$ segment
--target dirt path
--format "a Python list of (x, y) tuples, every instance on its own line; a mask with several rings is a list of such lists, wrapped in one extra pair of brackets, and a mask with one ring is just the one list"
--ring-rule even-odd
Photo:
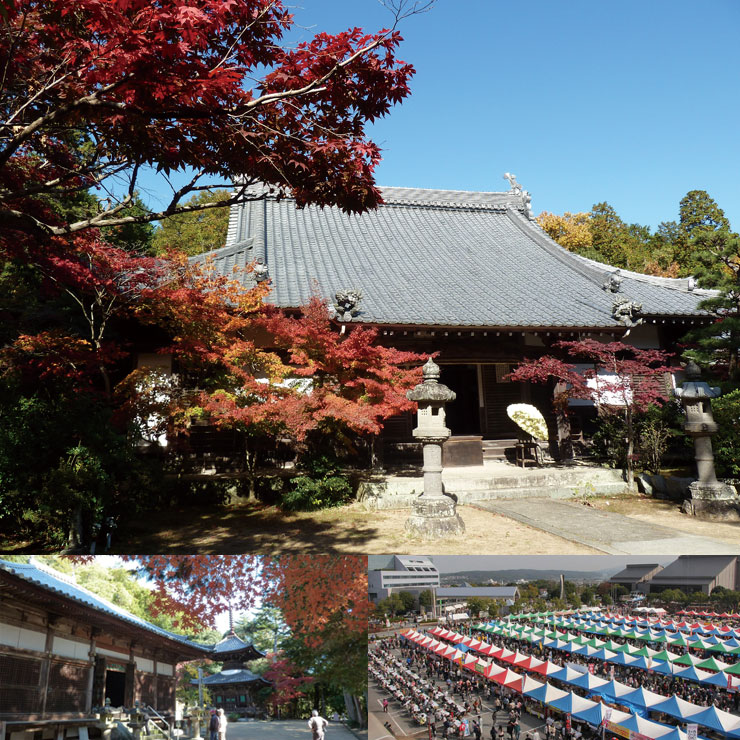
[(597, 552), (589, 547), (575, 544), (499, 515), (464, 506), (458, 507), (467, 529), (465, 535), (442, 542), (408, 538), (403, 527), (409, 510), (370, 512), (356, 504), (340, 508), (310, 513), (285, 513), (273, 507), (257, 507), (245, 505), (215, 511), (182, 507), (148, 515), (146, 519), (129, 525), (113, 545), (112, 553), (216, 553), (233, 554), (249, 552), (322, 552), (328, 550), (373, 554), (431, 552), (438, 554), (464, 554), (485, 553), (508, 554), (584, 554)]

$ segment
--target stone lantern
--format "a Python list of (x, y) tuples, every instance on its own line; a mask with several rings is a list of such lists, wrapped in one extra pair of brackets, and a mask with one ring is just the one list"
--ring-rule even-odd
[(423, 494), (414, 501), (411, 517), (406, 521), (406, 529), (412, 534), (428, 539), (463, 533), (465, 529), (464, 523), (457, 513), (455, 500), (444, 494), (442, 478), (442, 446), (452, 433), (445, 425), (445, 404), (456, 399), (455, 393), (439, 382), (440, 370), (430, 357), (423, 368), (423, 382), (407, 392), (407, 398), (418, 403), (417, 426), (412, 433), (423, 445)]
[(737, 496), (734, 488), (717, 480), (715, 470), (711, 436), (719, 429), (712, 415), (711, 400), (721, 394), (719, 387), (711, 387), (701, 379), (700, 369), (695, 362), (690, 361), (685, 368), (686, 381), (675, 391), (685, 410), (686, 418), (684, 429), (694, 440), (698, 480), (689, 485), (690, 498), (684, 502), (684, 510), (692, 514), (727, 515), (737, 508)]

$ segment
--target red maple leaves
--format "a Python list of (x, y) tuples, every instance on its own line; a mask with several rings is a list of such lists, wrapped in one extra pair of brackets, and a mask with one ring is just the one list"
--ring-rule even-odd
[(237, 612), (249, 611), (261, 601), (279, 608), (293, 633), (312, 647), (319, 645), (327, 625), (340, 617), (341, 629), (354, 634), (362, 634), (366, 631), (370, 607), (367, 589), (367, 558), (356, 555), (325, 554), (308, 557), (301, 555), (269, 558), (252, 555), (227, 556), (221, 555), (171, 555), (121, 556), (124, 560), (136, 564), (154, 584), (157, 596), (153, 608), (177, 617), (181, 625), (197, 627), (201, 625), (213, 626), (215, 616), (232, 608)]

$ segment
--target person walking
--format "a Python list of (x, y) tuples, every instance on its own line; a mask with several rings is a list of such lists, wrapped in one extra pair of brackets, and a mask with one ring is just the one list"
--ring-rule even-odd
[(217, 716), (218, 718), (218, 740), (226, 740), (228, 720), (223, 709), (224, 708), (219, 708)]
[(389, 703), (387, 698), (384, 698), (383, 701), (382, 706), (383, 704), (383, 711), (384, 713), (388, 713), (388, 707)]
[(324, 740), (325, 734), (325, 730), (329, 723), (326, 719), (320, 716), (317, 710), (312, 710), (312, 715), (308, 722), (308, 726), (312, 732), (312, 740)]
[(218, 740), (218, 731), (219, 723), (217, 711), (214, 708), (211, 713), (209, 724), (209, 740)]

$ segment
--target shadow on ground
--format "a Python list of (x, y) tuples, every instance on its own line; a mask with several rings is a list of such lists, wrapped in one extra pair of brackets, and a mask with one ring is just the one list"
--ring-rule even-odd
[(177, 506), (161, 512), (148, 513), (141, 519), (128, 522), (122, 527), (111, 547), (110, 553), (206, 553), (235, 554), (254, 551), (266, 554), (284, 552), (323, 552), (330, 550), (349, 552), (366, 552), (367, 544), (378, 536), (380, 530), (372, 524), (368, 515), (361, 516), (349, 512), (345, 518), (337, 515), (337, 510), (307, 513), (293, 513), (257, 504), (241, 504), (237, 506), (211, 509), (191, 506)]

